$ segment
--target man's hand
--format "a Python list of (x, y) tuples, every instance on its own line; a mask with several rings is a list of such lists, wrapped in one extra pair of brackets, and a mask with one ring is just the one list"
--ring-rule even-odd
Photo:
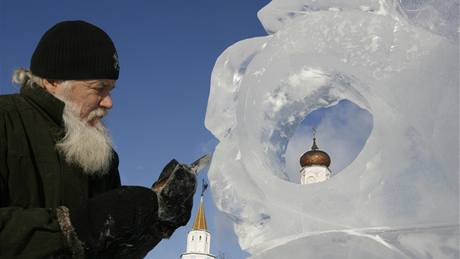
[(170, 230), (164, 232), (164, 237), (169, 237), (176, 228), (180, 226), (186, 225), (190, 218), (193, 201), (193, 195), (196, 190), (196, 176), (191, 167), (180, 163), (173, 159), (166, 166), (163, 170), (158, 180), (153, 184), (152, 189), (157, 193), (158, 203), (158, 215), (159, 219), (170, 224)]
[[(82, 254), (78, 249), (84, 248), (85, 258), (142, 258), (163, 238), (159, 231), (161, 223), (158, 217), (158, 208), (156, 195), (151, 189), (137, 186), (124, 186), (107, 192), (90, 199), (85, 207), (80, 208), (70, 211), (67, 210), (67, 215), (70, 219), (66, 227), (66, 219), (62, 214), (63, 207), (58, 209), (58, 219), (65, 236), (69, 242), (74, 254)], [(76, 235), (73, 239), (68, 230), (69, 223)]]
[(85, 254), (86, 258), (142, 258), (163, 238), (169, 238), (178, 227), (186, 225), (190, 218), (193, 201), (193, 195), (196, 189), (196, 177), (190, 166), (179, 164), (176, 160), (172, 160), (163, 170), (158, 180), (151, 189), (138, 186), (124, 186), (104, 193), (90, 199), (85, 206), (71, 211), (64, 207), (57, 208), (57, 216), (63, 232), (75, 256)]
[(179, 166), (179, 162), (177, 160), (173, 159), (165, 166), (157, 180), (152, 186), (152, 190), (158, 193), (162, 190), (172, 173), (176, 170), (177, 166)]

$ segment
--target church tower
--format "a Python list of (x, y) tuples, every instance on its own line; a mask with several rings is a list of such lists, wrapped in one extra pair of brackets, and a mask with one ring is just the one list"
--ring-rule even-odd
[(199, 209), (195, 218), (192, 230), (188, 232), (186, 252), (181, 255), (181, 259), (215, 259), (216, 257), (210, 253), (210, 248), (211, 234), (208, 232), (207, 227), (204, 209), (204, 204), (203, 197), (204, 193), (207, 188), (208, 184), (203, 181), (203, 187), (200, 199)]
[(319, 149), (316, 143), (316, 131), (317, 130), (313, 129), (313, 143), (310, 151), (305, 152), (300, 159), (301, 171), (300, 169), (301, 179), (301, 184), (309, 184), (321, 182), (325, 181), (331, 177), (331, 171), (329, 170), (329, 166), (331, 162), (329, 155), (325, 152)]

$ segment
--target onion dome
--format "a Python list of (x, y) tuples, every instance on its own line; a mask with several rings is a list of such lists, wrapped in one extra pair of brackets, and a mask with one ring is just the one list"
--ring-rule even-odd
[(313, 139), (313, 144), (310, 151), (305, 152), (301, 157), (300, 159), (300, 163), (301, 167), (303, 167), (317, 165), (329, 167), (331, 160), (329, 156), (325, 151), (319, 150), (318, 146), (316, 144), (316, 140), (315, 133)]

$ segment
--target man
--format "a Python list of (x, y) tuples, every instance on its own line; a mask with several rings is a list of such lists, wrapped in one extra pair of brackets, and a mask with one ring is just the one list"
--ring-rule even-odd
[(163, 238), (168, 238), (178, 227), (186, 224), (190, 217), (193, 195), (196, 188), (196, 177), (189, 167), (172, 160), (165, 168), (160, 176), (162, 185), (156, 184), (154, 189), (137, 186), (121, 186), (118, 170), (118, 156), (112, 148), (111, 140), (101, 120), (112, 106), (111, 92), (118, 78), (119, 68), (116, 50), (110, 37), (98, 27), (83, 21), (66, 21), (55, 25), (43, 35), (32, 56), (30, 70), (20, 69), (15, 72), (12, 80), (21, 85), (20, 94), (0, 96), (0, 258), (142, 258)]

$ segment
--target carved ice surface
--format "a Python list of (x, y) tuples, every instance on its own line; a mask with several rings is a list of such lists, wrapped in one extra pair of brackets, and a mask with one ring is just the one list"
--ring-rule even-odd
[[(458, 0), (422, 0), (414, 1), (366, 0), (274, 0), (257, 14), (269, 36), (243, 40), (231, 46), (218, 58), (213, 71), (205, 125), (219, 139), (209, 171), (209, 177), (217, 206), (233, 220), (240, 244), (254, 259), (307, 258), (459, 258), (459, 148), (459, 101)], [(351, 163), (325, 182), (309, 185), (299, 185), (286, 170), (288, 161), (296, 161), (288, 157), (286, 152), (289, 142), (297, 128), (315, 110), (336, 105), (344, 99), (371, 114), (370, 133), (360, 152)], [(332, 126), (319, 123), (318, 135)], [(329, 143), (335, 138), (329, 135)]]

